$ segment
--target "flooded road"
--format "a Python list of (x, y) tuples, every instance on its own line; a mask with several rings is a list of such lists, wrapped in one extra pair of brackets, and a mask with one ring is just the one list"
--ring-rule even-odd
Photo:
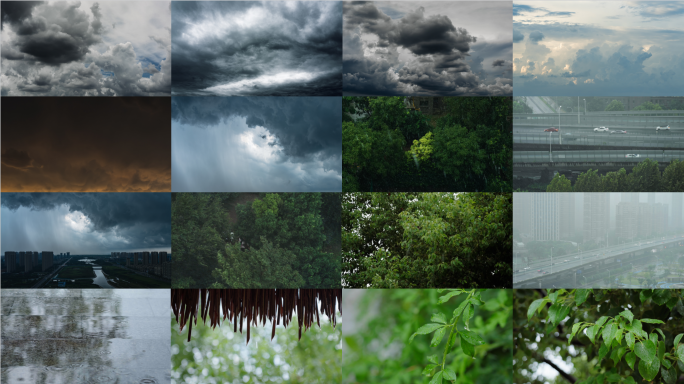
[(101, 290), (95, 289), (56, 289), (22, 290), (2, 289), (2, 357), (1, 378), (3, 383), (54, 383), (59, 384), (78, 383), (170, 383), (170, 305), (170, 290), (134, 289)]

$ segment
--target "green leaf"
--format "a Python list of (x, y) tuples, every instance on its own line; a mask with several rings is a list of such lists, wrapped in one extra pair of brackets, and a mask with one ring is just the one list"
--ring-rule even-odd
[(575, 292), (575, 302), (578, 306), (582, 304), (587, 300), (590, 290), (586, 289), (577, 289)]
[(469, 300), (471, 304), (479, 306), (484, 304), (484, 300), (483, 302), (479, 297), (477, 298), (474, 297)]
[(634, 364), (636, 360), (636, 356), (634, 352), (630, 352), (625, 355), (625, 360), (630, 368), (633, 369), (634, 369)]
[(602, 334), (603, 340), (605, 344), (610, 345), (610, 344), (614, 338), (616, 330), (617, 330), (617, 325), (613, 323), (611, 323), (604, 328)]
[(660, 320), (654, 319), (650, 319), (647, 318), (639, 320), (643, 323), (656, 324), (664, 324), (664, 322)]
[(435, 368), (439, 366), (440, 365), (434, 364), (430, 364), (426, 366), (423, 371), (422, 374), (429, 377), (432, 376), (432, 372), (434, 369)]
[(667, 303), (671, 296), (671, 294), (670, 290), (666, 289), (657, 289), (659, 290), (654, 290), (653, 294), (651, 298), (653, 301), (659, 305), (663, 305)]
[(588, 328), (587, 329), (587, 335), (590, 340), (594, 345), (595, 342), (595, 337), (599, 327), (598, 325), (595, 325)]
[(661, 374), (664, 381), (668, 384), (674, 384), (676, 381), (677, 377), (676, 370), (672, 368), (668, 369), (665, 369), (665, 367), (661, 367)]
[(460, 335), (461, 339), (461, 348), (464, 354), (468, 355), (469, 356), (474, 357), (474, 346), (464, 339), (462, 335)]
[(454, 310), (453, 315), (453, 319), (455, 319), (462, 314), (462, 313), (466, 306), (466, 305), (470, 304), (465, 300)]
[(443, 372), (443, 378), (449, 381), (455, 381), (456, 379), (456, 375), (454, 371), (450, 369), (446, 368), (445, 368)]
[(552, 303), (557, 303), (558, 299), (558, 294), (559, 296), (560, 291), (556, 291), (549, 294), (549, 298)]
[(443, 371), (441, 371), (437, 373), (430, 382), (430, 384), (441, 384), (442, 382)]
[(595, 324), (599, 327), (603, 326), (609, 318), (606, 316), (601, 316), (597, 322)]
[(653, 342), (655, 346), (658, 342), (658, 335), (655, 333), (651, 333), (649, 336), (649, 340)]
[(461, 338), (466, 340), (469, 343), (473, 345), (481, 345), (485, 343), (483, 339), (478, 335), (474, 332), (469, 330), (464, 330), (460, 332)]
[(445, 295), (440, 297), (438, 301), (439, 304), (442, 304), (448, 301), (448, 300), (453, 297), (459, 295), (464, 292), (461, 290), (457, 290), (449, 292)]
[(680, 361), (684, 363), (684, 345), (679, 345), (677, 349), (677, 356), (679, 360)]
[(430, 345), (434, 347), (438, 346), (443, 338), (448, 327), (444, 327), (439, 329), (434, 333), (434, 335)]
[(634, 316), (630, 310), (626, 310), (620, 313), (620, 315), (626, 319), (630, 323), (631, 323), (634, 317)]
[(438, 355), (432, 355), (427, 358), (429, 362), (436, 364), (439, 364), (439, 359)]
[(619, 382), (623, 379), (622, 378), (619, 374), (612, 372), (611, 372), (607, 374), (606, 379), (609, 382)]
[(463, 321), (467, 328), (468, 322), (472, 317), (474, 313), (474, 309), (472, 304), (468, 303), (463, 312), (463, 318), (462, 316)]
[(440, 328), (444, 327), (444, 325), (440, 324), (436, 324), (430, 323), (432, 324), (428, 324), (424, 325), (417, 330), (410, 338), (408, 343), (411, 343), (415, 336), (418, 335), (422, 335), (431, 333)]
[(635, 338), (633, 333), (629, 332), (625, 335), (625, 339), (628, 346), (631, 350), (634, 350), (635, 344)]
[(650, 340), (646, 340), (636, 344), (634, 350), (636, 354), (640, 359), (650, 362), (654, 360), (656, 355), (656, 348), (654, 343)]
[(681, 339), (684, 335), (684, 333), (681, 333), (676, 336), (674, 340), (674, 347), (677, 347)]
[(641, 303), (645, 303), (647, 300), (651, 298), (653, 291), (654, 290), (641, 290), (640, 293), (640, 297)]
[(657, 351), (657, 356), (659, 360), (663, 360), (662, 359), (665, 353), (665, 342), (661, 340), (662, 341), (658, 342)]
[[(622, 358), (626, 352), (628, 350), (624, 347), (622, 347), (618, 349), (616, 354), (613, 359), (616, 366), (617, 366), (618, 363)], [(613, 357), (612, 355), (611, 357)]]
[(663, 340), (667, 339), (666, 338), (662, 330), (657, 328), (654, 330), (659, 333), (661, 335), (662, 339)]
[(598, 359), (601, 360), (607, 355), (610, 350), (610, 346), (606, 344), (602, 344), (599, 350)]
[(644, 379), (648, 381), (652, 381), (657, 375), (660, 368), (660, 362), (656, 359), (650, 360), (652, 361), (640, 360), (638, 368), (639, 372)]
[(544, 302), (548, 300), (549, 299), (540, 299), (533, 301), (527, 311), (528, 321), (529, 321), (534, 314), (540, 307)]
[(437, 314), (433, 314), (430, 321), (437, 323), (445, 324), (447, 323), (446, 316), (442, 313), (435, 313)]

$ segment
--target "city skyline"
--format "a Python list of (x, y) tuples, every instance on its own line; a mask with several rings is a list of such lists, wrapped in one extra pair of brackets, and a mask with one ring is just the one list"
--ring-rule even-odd
[(169, 193), (3, 193), (1, 212), (1, 252), (29, 250), (41, 252), (51, 250), (56, 254), (70, 252), (70, 256), (108, 255), (112, 252), (171, 251), (171, 225), (170, 214), (171, 198)]

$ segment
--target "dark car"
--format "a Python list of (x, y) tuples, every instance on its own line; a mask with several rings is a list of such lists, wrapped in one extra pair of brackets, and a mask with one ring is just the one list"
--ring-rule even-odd
[(557, 132), (560, 130), (554, 127), (550, 127), (550, 128), (545, 129), (544, 132)]

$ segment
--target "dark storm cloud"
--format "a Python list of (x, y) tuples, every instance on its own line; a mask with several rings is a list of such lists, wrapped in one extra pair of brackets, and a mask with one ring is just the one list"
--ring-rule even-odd
[(492, 66), (496, 67), (499, 66), (503, 66), (507, 63), (506, 62), (505, 60), (498, 59), (493, 62)]
[(153, 250), (169, 250), (171, 243), (171, 193), (2, 193), (2, 250), (20, 250), (27, 249), (42, 250), (69, 251), (73, 254), (104, 254), (114, 251), (126, 250), (137, 251), (146, 249)]
[(179, 95), (279, 95), (341, 95), (342, 25), (342, 2), (299, 2), (291, 3), (265, 2), (172, 2), (173, 78), (173, 93)]
[(513, 42), (519, 42), (523, 40), (524, 40), (524, 34), (523, 34), (517, 30), (513, 30)]
[(286, 157), (307, 158), (316, 155), (325, 159), (341, 156), (341, 98), (303, 97), (217, 97), (205, 98), (173, 97), (172, 119), (185, 125), (201, 127), (215, 126), (234, 116), (244, 117), (248, 127), (262, 126), (273, 134), (282, 148), (282, 155)]
[[(3, 95), (16, 96), (48, 95), (53, 96), (151, 96), (168, 95), (170, 91), (170, 41), (168, 5), (160, 2), (153, 5), (122, 2), (93, 3), (76, 1), (32, 2), (10, 1), (1, 3), (3, 28), (2, 54)], [(145, 70), (142, 64), (149, 56), (159, 63), (159, 68), (155, 74)], [(111, 20), (120, 20), (123, 15), (126, 19), (116, 32)], [(167, 16), (165, 21), (163, 9), (166, 8)]]
[(544, 38), (544, 34), (542, 32), (538, 31), (534, 31), (529, 34), (529, 40), (533, 42), (534, 43), (536, 43), (540, 41)]
[(2, 97), (2, 192), (43, 192), (170, 191), (170, 100), (166, 98), (12, 98)]
[(96, 231), (106, 231), (113, 227), (126, 228), (139, 224), (154, 223), (167, 224), (170, 228), (170, 207), (171, 201), (169, 193), (2, 193), (2, 206), (14, 211), (22, 207), (33, 210), (46, 211), (52, 210), (61, 205), (68, 205), (70, 212), (81, 212), (90, 219)]
[[(443, 14), (426, 14), (426, 7), (419, 6), (397, 18), (390, 17), (385, 11), (391, 10), (390, 5), (383, 8), (371, 2), (344, 2), (344, 12), (345, 54), (343, 64), (345, 95), (471, 95), (490, 94), (503, 95), (512, 93), (509, 79), (505, 77), (503, 72), (491, 73), (484, 71), (481, 64), (484, 59), (510, 59), (513, 55), (510, 41), (502, 43), (481, 42), (467, 29), (455, 26), (451, 19)], [(409, 61), (400, 56), (407, 51), (413, 56)], [(361, 35), (371, 35), (378, 39), (371, 41)], [(458, 8), (458, 2), (453, 7)]]

